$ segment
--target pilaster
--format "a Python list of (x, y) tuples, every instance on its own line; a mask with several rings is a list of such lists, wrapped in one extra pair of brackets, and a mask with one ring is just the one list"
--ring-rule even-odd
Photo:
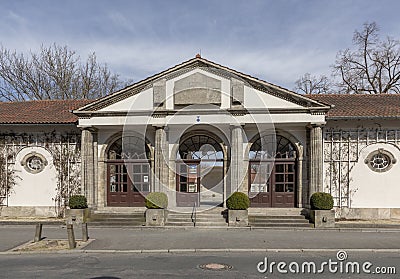
[(231, 148), (230, 179), (230, 194), (236, 191), (240, 191), (245, 192), (243, 185), (243, 176), (244, 172), (243, 167), (243, 128), (239, 125), (230, 125), (231, 133)]
[(82, 131), (81, 144), (81, 166), (82, 171), (81, 176), (82, 194), (86, 196), (88, 203), (89, 207), (96, 207), (96, 187), (95, 187), (97, 168), (97, 129), (90, 127), (81, 127)]
[(167, 137), (168, 127), (160, 126), (156, 126), (155, 136), (154, 169), (154, 191), (158, 191), (165, 192), (169, 187), (169, 171), (168, 164), (169, 158), (168, 141)]
[(313, 124), (308, 127), (309, 129), (310, 158), (309, 173), (309, 193), (308, 198), (310, 198), (313, 193), (322, 191), (323, 179), (323, 150), (322, 129), (322, 125), (317, 124)]

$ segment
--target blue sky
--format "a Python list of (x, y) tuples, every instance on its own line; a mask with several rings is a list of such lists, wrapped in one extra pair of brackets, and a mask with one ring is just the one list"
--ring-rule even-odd
[(68, 1), (44, 0), (0, 0), (0, 42), (4, 47), (20, 51), (37, 50), (41, 44), (48, 45), (54, 43), (66, 45), (75, 50), (84, 58), (89, 53), (95, 51), (99, 60), (109, 65), (111, 69), (125, 79), (139, 80), (194, 57), (200, 50), (204, 58), (293, 90), (295, 80), (306, 72), (329, 75), (338, 50), (350, 47), (354, 29), (361, 29), (362, 23), (376, 21), (381, 29), (381, 34), (400, 38), (400, 20), (398, 15), (400, 8), (400, 1), (394, 0), (330, 0), (274, 0), (257, 1), (253, 0), (196, 0), (124, 1), (120, 0), (104, 1), (72, 0)]

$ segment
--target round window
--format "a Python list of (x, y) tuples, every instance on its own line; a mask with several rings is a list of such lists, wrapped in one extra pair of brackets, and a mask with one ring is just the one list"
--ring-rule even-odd
[(24, 166), (25, 170), (33, 174), (39, 173), (39, 172), (43, 171), (47, 164), (47, 161), (44, 156), (38, 153), (34, 152), (33, 152), (26, 155), (21, 162), (21, 165)]
[(390, 164), (391, 160), (390, 157), (385, 154), (381, 153), (379, 153), (374, 155), (373, 155), (370, 160), (370, 164), (372, 168), (379, 170), (383, 170), (387, 168)]
[(28, 158), (26, 164), (29, 169), (33, 172), (37, 172), (42, 170), (44, 166), (44, 162), (43, 161), (40, 157), (36, 156), (32, 156)]
[(385, 150), (381, 149), (379, 149), (369, 154), (365, 162), (369, 167), (372, 170), (376, 172), (385, 172), (389, 170), (396, 161), (391, 153)]

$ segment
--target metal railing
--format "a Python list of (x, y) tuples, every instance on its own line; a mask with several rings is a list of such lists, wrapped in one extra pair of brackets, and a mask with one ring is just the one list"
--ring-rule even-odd
[(192, 210), (191, 219), (194, 225), (194, 227), (196, 226), (197, 216), (196, 217), (197, 213), (196, 203), (194, 203)]

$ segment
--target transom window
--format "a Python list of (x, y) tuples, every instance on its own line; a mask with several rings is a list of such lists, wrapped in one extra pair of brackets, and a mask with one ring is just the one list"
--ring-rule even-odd
[(108, 159), (146, 159), (150, 158), (150, 153), (149, 149), (144, 140), (139, 138), (135, 136), (125, 136), (117, 140), (111, 145), (108, 154)]
[(210, 137), (205, 135), (197, 135), (191, 137), (180, 143), (179, 150), (177, 155), (177, 159), (205, 160), (223, 160), (223, 151), (221, 145), (217, 141)]
[(262, 160), (278, 158), (296, 158), (296, 150), (292, 143), (286, 138), (282, 136), (278, 135), (266, 135), (261, 137), (253, 143), (250, 149), (249, 156), (249, 160)]

